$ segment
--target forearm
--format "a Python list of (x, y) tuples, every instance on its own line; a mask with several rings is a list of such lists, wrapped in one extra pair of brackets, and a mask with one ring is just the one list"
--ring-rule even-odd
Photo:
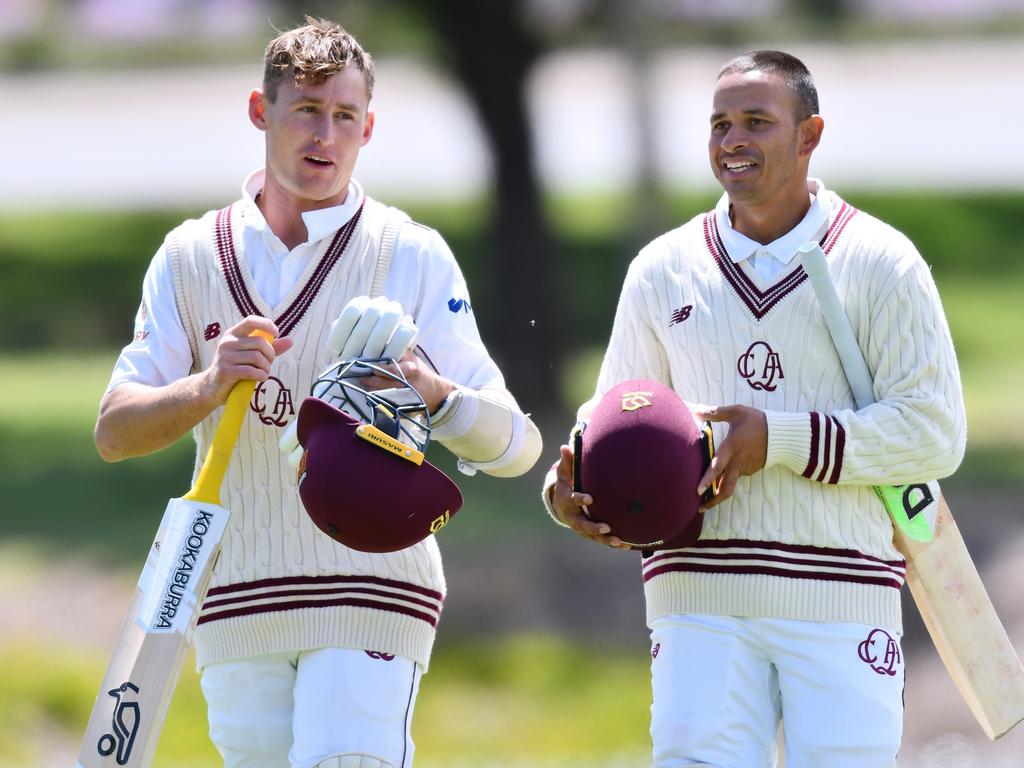
[(940, 479), (954, 472), (962, 459), (966, 440), (966, 423), (958, 364), (936, 289), (926, 266), (918, 260), (884, 297), (871, 320), (871, 331), (866, 358), (873, 377), (875, 404), (855, 410), (852, 404), (832, 408), (822, 401), (812, 413), (769, 413), (769, 464), (780, 463), (809, 478), (824, 482), (846, 484), (895, 484)]
[(170, 445), (188, 432), (219, 405), (215, 392), (211, 392), (205, 373), (189, 376), (165, 386), (153, 387), (135, 383), (125, 383), (108, 392), (101, 401), (94, 437), (99, 454), (104, 461), (112, 462), (153, 453)]
[(953, 473), (963, 459), (966, 433), (962, 412), (955, 408), (945, 408), (884, 404), (877, 404), (861, 411), (794, 413), (768, 412), (769, 444), (767, 465), (781, 464), (810, 479), (831, 484), (873, 485), (878, 484), (899, 484), (944, 478)]
[(479, 390), (458, 388), (438, 415), (433, 433), (435, 439), (462, 459), (463, 465), (499, 477), (519, 476), (531, 468), (539, 456), (542, 446), (541, 436), (536, 426), (521, 410), (507, 391), (490, 388)]

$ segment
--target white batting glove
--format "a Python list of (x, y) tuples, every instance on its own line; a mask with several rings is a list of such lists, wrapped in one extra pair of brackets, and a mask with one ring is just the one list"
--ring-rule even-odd
[[(411, 316), (404, 313), (400, 304), (384, 297), (359, 296), (349, 302), (332, 325), (327, 343), (328, 349), (343, 360), (359, 359), (374, 360), (383, 358), (399, 360), (414, 343), (418, 335), (418, 330)], [(284, 431), (279, 441), (279, 446), (293, 468), (297, 469), (304, 451), (297, 438), (297, 419), (293, 419)], [(323, 382), (314, 388), (312, 396), (329, 402), (340, 388), (336, 383)]]
[[(279, 440), (279, 448), (286, 455), (289, 465), (294, 469), (298, 469), (304, 450), (300, 444), (297, 436), (298, 418), (296, 417), (285, 428)], [(311, 396), (330, 402), (331, 393), (338, 389), (338, 385), (324, 382), (315, 386)]]
[(418, 330), (411, 316), (406, 314), (398, 302), (381, 297), (371, 299), (365, 295), (353, 299), (345, 306), (338, 318), (332, 325), (327, 344), (329, 350), (343, 360), (388, 358), (398, 360), (415, 342)]
[(291, 421), (284, 431), (279, 441), (279, 446), (282, 452), (286, 454), (289, 465), (294, 469), (298, 468), (303, 453), (303, 449), (299, 442), (297, 435), (298, 418)]

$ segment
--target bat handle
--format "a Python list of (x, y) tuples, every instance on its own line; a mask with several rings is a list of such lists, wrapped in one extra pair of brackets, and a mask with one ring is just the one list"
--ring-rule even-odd
[(830, 276), (825, 254), (817, 242), (810, 242), (799, 246), (798, 253), (802, 266), (809, 279), (858, 408), (863, 409), (875, 402), (872, 377), (853, 332), (851, 324)]
[[(220, 506), (220, 490), (236, 442), (246, 415), (246, 411), (256, 385), (255, 380), (240, 380), (234, 385), (227, 398), (221, 418), (198, 476), (192, 488), (183, 498), (212, 504)], [(254, 331), (252, 335), (260, 336), (272, 342), (274, 338), (261, 331)]]

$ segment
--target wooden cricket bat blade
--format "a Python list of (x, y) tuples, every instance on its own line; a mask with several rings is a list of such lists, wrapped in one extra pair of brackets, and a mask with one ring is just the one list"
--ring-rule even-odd
[[(178, 677), (220, 550), (220, 544), (231, 513), (220, 505), (220, 490), (255, 387), (255, 380), (236, 381), (228, 396), (206, 456), (190, 491), (180, 498), (169, 501), (132, 598), (86, 728), (76, 768), (149, 768)], [(252, 332), (270, 341), (272, 337), (261, 331)]]
[[(944, 664), (978, 722), (991, 739), (1000, 737), (1024, 718), (1024, 671), (999, 619), (937, 484), (929, 483), (937, 490), (928, 492), (939, 500), (932, 540), (918, 534), (913, 540), (904, 528), (913, 529), (912, 514), (891, 508), (884, 493), (879, 495), (894, 521), (894, 544), (907, 560), (906, 580), (919, 611)], [(818, 242), (808, 242), (797, 250), (818, 302), (858, 408), (866, 408), (874, 402), (873, 379), (830, 274), (826, 257)]]
[(134, 592), (86, 728), (76, 768), (145, 768), (152, 760), (202, 601), (206, 592), (228, 518), (228, 510), (212, 504), (179, 498), (170, 500)]
[(895, 543), (907, 560), (907, 583), (934, 645), (958, 689), (987, 736), (994, 741), (1024, 719), (1024, 668), (999, 619), (944, 498), (941, 498), (933, 541), (926, 543), (912, 541), (896, 528)]

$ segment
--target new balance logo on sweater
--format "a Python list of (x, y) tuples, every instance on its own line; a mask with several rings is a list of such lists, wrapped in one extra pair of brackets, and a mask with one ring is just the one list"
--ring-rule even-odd
[(673, 311), (669, 325), (670, 327), (674, 325), (682, 323), (690, 317), (692, 310), (692, 305), (686, 305)]

